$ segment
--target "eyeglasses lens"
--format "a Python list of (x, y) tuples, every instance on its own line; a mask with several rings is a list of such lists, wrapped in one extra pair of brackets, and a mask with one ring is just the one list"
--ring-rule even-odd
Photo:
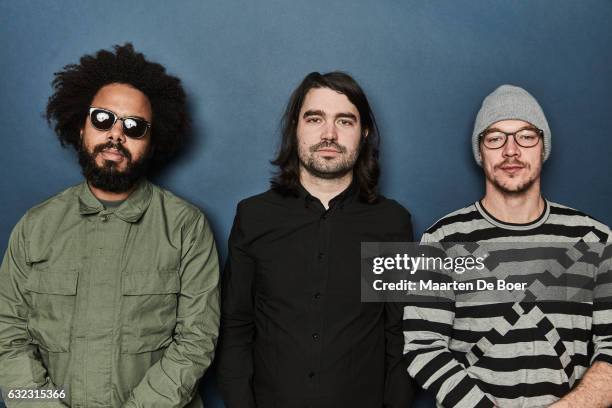
[(126, 136), (133, 138), (138, 138), (143, 137), (147, 129), (147, 125), (145, 121), (134, 118), (125, 118), (123, 121), (123, 131)]
[[(131, 138), (141, 138), (146, 134), (148, 127), (147, 121), (137, 118), (128, 117), (126, 118), (119, 118), (122, 122), (122, 130), (125, 135)], [(100, 109), (93, 109), (90, 114), (90, 121), (95, 128), (102, 131), (107, 131), (111, 129), (117, 120), (116, 115), (112, 112)]]
[(111, 129), (115, 121), (115, 116), (110, 112), (105, 111), (101, 110), (93, 110), (90, 115), (90, 119), (92, 124), (96, 129), (101, 130), (107, 130)]
[(483, 134), (483, 142), (485, 146), (491, 149), (498, 149), (505, 145), (508, 137), (513, 136), (516, 143), (522, 147), (533, 147), (538, 143), (540, 135), (537, 130), (531, 129), (524, 129), (510, 135), (500, 131), (494, 131)]

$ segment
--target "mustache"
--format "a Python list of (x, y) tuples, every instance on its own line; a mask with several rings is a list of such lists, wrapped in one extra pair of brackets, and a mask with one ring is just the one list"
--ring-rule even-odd
[(517, 166), (527, 167), (527, 164), (521, 161), (515, 159), (513, 160), (504, 160), (503, 162), (496, 165), (495, 164), (495, 168), (499, 168), (505, 166), (512, 166), (519, 165)]
[(100, 153), (105, 150), (110, 149), (115, 149), (124, 156), (130, 161), (132, 160), (131, 154), (123, 145), (114, 143), (110, 141), (109, 142), (97, 145), (93, 148), (92, 157), (96, 157)]
[(333, 148), (339, 152), (341, 153), (345, 153), (347, 149), (343, 146), (333, 141), (323, 141), (319, 143), (314, 145), (309, 148), (310, 152), (313, 153), (323, 148)]

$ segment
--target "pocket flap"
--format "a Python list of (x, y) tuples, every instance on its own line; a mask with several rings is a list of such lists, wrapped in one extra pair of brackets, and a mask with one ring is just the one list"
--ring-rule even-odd
[(177, 271), (173, 269), (156, 270), (133, 272), (128, 272), (123, 275), (123, 284), (122, 293), (125, 295), (142, 295), (165, 294), (175, 294), (179, 292), (180, 285)]
[(26, 289), (35, 293), (61, 295), (76, 295), (77, 291), (78, 273), (77, 271), (68, 269), (64, 271), (58, 272), (48, 269), (32, 269), (25, 286)]

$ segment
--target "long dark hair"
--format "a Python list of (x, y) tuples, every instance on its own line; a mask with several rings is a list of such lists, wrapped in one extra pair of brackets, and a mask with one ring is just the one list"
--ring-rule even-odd
[(282, 138), (277, 157), (270, 162), (280, 168), (271, 180), (271, 188), (283, 194), (296, 194), (299, 184), (299, 165), (297, 137), (296, 133), (299, 116), (306, 94), (313, 88), (328, 88), (338, 92), (344, 94), (357, 109), (360, 115), (362, 131), (360, 149), (353, 171), (353, 175), (359, 186), (359, 193), (362, 200), (369, 203), (375, 203), (378, 198), (378, 183), (380, 172), (378, 160), (380, 136), (374, 115), (364, 92), (354, 79), (344, 72), (336, 71), (323, 74), (313, 72), (307, 75), (298, 87), (293, 92), (288, 103), (281, 121), (281, 128)]

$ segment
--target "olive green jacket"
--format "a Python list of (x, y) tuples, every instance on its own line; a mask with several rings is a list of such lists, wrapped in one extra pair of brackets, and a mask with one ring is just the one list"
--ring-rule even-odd
[[(107, 210), (94, 196), (85, 182), (68, 189), (27, 212), (14, 229), (0, 271), (0, 388), (5, 394), (11, 389), (37, 388), (66, 390), (65, 400), (42, 401), (40, 405), (48, 408), (68, 405), (72, 407), (202, 407), (197, 390), (198, 381), (212, 361), (219, 325), (218, 258), (211, 230), (204, 216), (198, 209), (146, 180), (117, 208)], [(23, 400), (7, 401), (7, 407), (27, 405)]]

